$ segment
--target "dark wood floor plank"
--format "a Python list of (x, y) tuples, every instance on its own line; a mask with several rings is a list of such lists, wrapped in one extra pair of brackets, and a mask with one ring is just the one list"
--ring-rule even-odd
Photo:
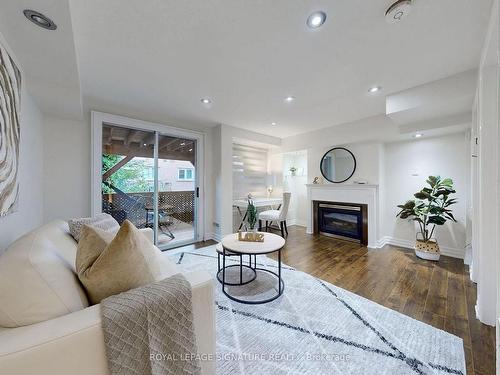
[(415, 282), (411, 291), (409, 294), (402, 312), (407, 315), (419, 320), (423, 320), (423, 315), (429, 289), (429, 286), (433, 270), (433, 265), (430, 263), (418, 263), (419, 267), (417, 268)]
[(466, 298), (464, 280), (464, 275), (456, 273), (448, 273), (448, 281), (446, 302), (447, 302), (445, 315), (448, 317), (451, 317), (463, 319), (468, 319), (468, 315)]
[(385, 301), (384, 305), (400, 312), (403, 312), (405, 306), (407, 301), (411, 295), (416, 281), (418, 266), (417, 262), (409, 262), (401, 274), (395, 286)]
[(448, 272), (442, 268), (438, 266), (434, 267), (429, 287), (429, 291), (427, 297), (426, 304), (425, 302), (424, 312), (445, 316), (446, 310), (447, 286)]

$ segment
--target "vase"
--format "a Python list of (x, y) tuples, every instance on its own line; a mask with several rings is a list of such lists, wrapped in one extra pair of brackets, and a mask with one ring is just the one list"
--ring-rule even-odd
[(415, 253), (417, 257), (425, 260), (438, 261), (440, 258), (440, 249), (438, 243), (436, 239), (432, 238), (427, 241), (423, 240), (423, 235), (421, 240), (418, 238), (418, 234), (422, 235), (420, 231), (417, 235), (415, 246)]

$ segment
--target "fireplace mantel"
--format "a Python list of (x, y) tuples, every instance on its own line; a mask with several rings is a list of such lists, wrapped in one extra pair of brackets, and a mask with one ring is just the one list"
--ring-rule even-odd
[(308, 209), (307, 220), (307, 234), (313, 234), (313, 201), (320, 201), (336, 203), (342, 202), (347, 203), (365, 204), (368, 208), (368, 247), (373, 248), (378, 248), (379, 218), (379, 189), (378, 185), (359, 184), (307, 184)]
[(365, 190), (376, 189), (378, 190), (379, 185), (369, 184), (335, 184), (331, 183), (333, 184), (306, 184), (307, 188), (325, 189), (342, 190)]

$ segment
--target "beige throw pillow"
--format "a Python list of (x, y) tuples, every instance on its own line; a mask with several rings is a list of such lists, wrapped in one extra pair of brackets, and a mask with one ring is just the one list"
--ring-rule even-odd
[(91, 304), (96, 304), (106, 297), (113, 295), (157, 281), (162, 278), (160, 252), (143, 233), (138, 230), (130, 221), (126, 220), (121, 227), (116, 235), (88, 225), (83, 227), (76, 255), (76, 270), (79, 278), (86, 290)]

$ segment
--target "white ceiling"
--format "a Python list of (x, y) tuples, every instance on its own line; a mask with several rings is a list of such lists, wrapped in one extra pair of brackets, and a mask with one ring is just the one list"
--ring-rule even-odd
[[(55, 71), (60, 85), (78, 80), (77, 65), (84, 100), (88, 103), (103, 103), (111, 108), (126, 108), (129, 113), (150, 113), (157, 117), (174, 118), (182, 122), (208, 126), (222, 123), (271, 135), (283, 137), (385, 113), (385, 95), (397, 92), (477, 67), (492, 0), (415, 0), (411, 15), (400, 24), (390, 25), (385, 22), (383, 15), (391, 0), (319, 0), (315, 1), (265, 0), (84, 0), (70, 0), (71, 20), (57, 9), (67, 7), (67, 0), (49, 0), (29, 1), (1, 0), (0, 29), (15, 50), (26, 56), (25, 70), (39, 79), (53, 81)], [(60, 25), (61, 39), (48, 39), (50, 34), (22, 20), (20, 10), (30, 3), (34, 9), (44, 11)], [(313, 32), (305, 26), (306, 17), (314, 10), (324, 10), (328, 16), (325, 26)], [(373, 85), (383, 85), (383, 91), (371, 96), (366, 90)], [(203, 96), (214, 100), (209, 109), (199, 102)], [(298, 98), (292, 103), (284, 103), (287, 94)], [(35, 38), (37, 45), (32, 47), (30, 38)], [(73, 32), (66, 27), (72, 24)], [(17, 31), (7, 33), (4, 29)]]
[[(81, 94), (69, 5), (67, 0), (0, 0), (0, 31), (9, 44), (19, 61), (24, 73), (23, 79), (27, 84), (28, 89), (43, 110), (48, 113), (55, 113), (59, 116), (73, 118), (81, 117), (82, 111)], [(55, 21), (58, 27), (56, 31), (43, 30), (27, 20), (21, 12), (25, 9), (33, 9), (45, 14)]]

